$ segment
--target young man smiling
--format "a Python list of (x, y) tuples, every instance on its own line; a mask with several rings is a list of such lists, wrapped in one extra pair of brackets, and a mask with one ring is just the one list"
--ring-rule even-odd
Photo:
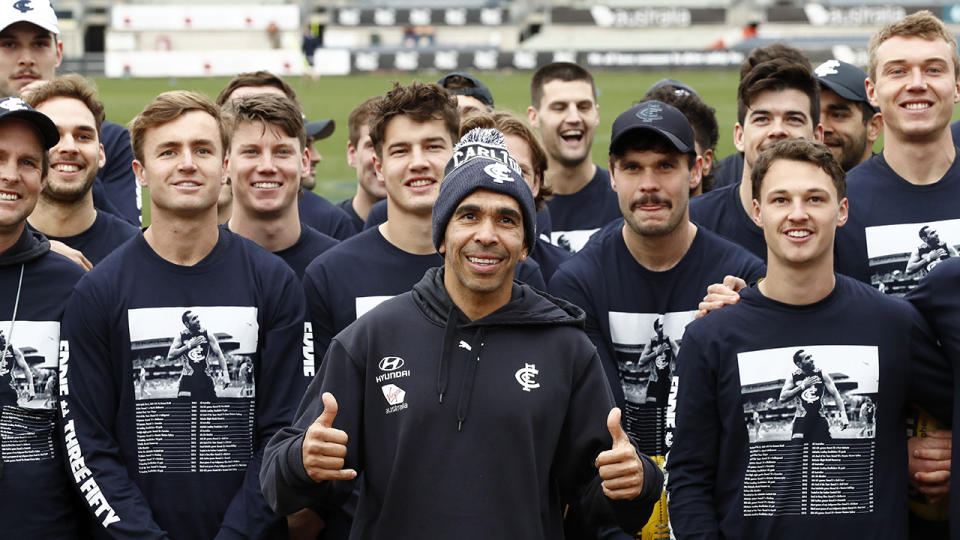
[(45, 82), (25, 94), (25, 100), (54, 121), (61, 136), (57, 145), (49, 151), (51, 164), (50, 171), (36, 208), (28, 220), (31, 226), (44, 234), (51, 240), (57, 240), (82, 253), (94, 266), (120, 245), (139, 233), (138, 228), (107, 212), (99, 211), (94, 206), (92, 187), (98, 173), (106, 159), (100, 136), (104, 118), (103, 104), (97, 99), (95, 89), (79, 75), (67, 75)]
[(563, 503), (584, 497), (616, 514), (625, 530), (633, 534), (646, 519), (659, 493), (657, 466), (638, 453), (621, 427), (595, 350), (580, 328), (583, 312), (564, 301), (551, 298), (512, 280), (516, 265), (526, 257), (536, 236), (534, 201), (515, 161), (481, 157), (485, 151), (507, 154), (501, 133), (492, 130), (473, 130), (458, 145), (432, 211), (432, 244), (443, 256), (444, 267), (429, 269), (412, 291), (386, 301), (338, 335), (331, 344), (321, 375), (311, 385), (294, 425), (271, 441), (262, 475), (266, 495), (276, 510), (289, 511), (320, 501), (337, 502), (339, 485), (364, 472), (351, 538), (561, 538)]
[[(294, 397), (303, 387), (299, 360), (302, 356), (305, 308), (293, 270), (257, 245), (217, 225), (217, 199), (223, 179), (223, 154), (229, 138), (218, 108), (209, 98), (192, 92), (174, 91), (160, 94), (130, 123), (137, 178), (150, 192), (152, 220), (148, 230), (119, 248), (84, 277), (68, 303), (61, 347), (69, 353), (69, 366), (62, 360), (60, 393), (66, 447), (77, 490), (83, 493), (96, 534), (119, 538), (159, 538), (270, 537), (285, 530), (283, 522), (264, 505), (257, 476), (264, 446), (271, 435), (292, 418)], [(252, 361), (255, 388), (241, 397), (237, 372), (244, 361)], [(185, 320), (203, 320), (204, 332), (184, 332)], [(136, 392), (141, 367), (150, 383), (150, 393)], [(198, 397), (185, 381), (190, 377), (204, 390)], [(218, 340), (221, 356), (214, 353), (212, 339)], [(210, 354), (224, 358), (200, 364)]]
[(228, 101), (224, 115), (231, 134), (230, 142), (224, 163), (224, 174), (231, 179), (234, 199), (232, 217), (227, 224), (230, 230), (251, 240), (280, 257), (302, 278), (305, 269), (317, 256), (338, 243), (334, 238), (319, 232), (301, 222), (297, 203), (302, 173), (309, 164), (304, 125), (297, 104), (285, 97), (268, 94), (254, 94)]
[(850, 225), (838, 235), (838, 270), (890, 293), (902, 295), (914, 287), (926, 272), (926, 267), (910, 273), (904, 271), (921, 228), (929, 224), (948, 240), (960, 233), (960, 210), (954, 202), (960, 197), (960, 166), (949, 124), (954, 106), (960, 99), (960, 60), (954, 35), (928, 11), (920, 11), (884, 27), (871, 38), (869, 76), (866, 82), (867, 94), (872, 104), (880, 109), (884, 122), (884, 150), (852, 171), (849, 178), (850, 199), (857, 212), (852, 212)]
[(738, 88), (738, 121), (734, 129), (734, 143), (737, 149), (744, 154), (744, 170), (739, 183), (721, 187), (690, 200), (690, 217), (692, 221), (742, 246), (762, 260), (766, 257), (763, 234), (750, 217), (752, 211), (750, 183), (751, 169), (760, 152), (783, 139), (800, 137), (819, 141), (823, 138), (820, 124), (819, 85), (807, 65), (784, 58), (771, 60), (758, 64), (743, 77)]
[[(671, 518), (678, 537), (745, 537), (761, 539), (906, 537), (906, 450), (901, 411), (909, 398), (948, 418), (953, 397), (948, 368), (926, 323), (907, 302), (882, 296), (866, 285), (834, 272), (833, 249), (836, 229), (846, 223), (849, 211), (843, 171), (827, 147), (800, 138), (776, 143), (761, 154), (752, 170), (753, 218), (763, 231), (768, 252), (766, 277), (755, 287), (743, 290), (739, 302), (688, 325), (679, 357), (675, 440), (667, 466)], [(791, 405), (778, 403), (789, 377), (802, 388), (795, 392), (805, 404), (822, 404), (804, 412), (821, 416), (830, 441), (813, 442), (794, 436)], [(802, 373), (793, 359), (806, 353), (817, 357), (817, 367), (831, 376), (844, 404), (825, 401), (826, 377)], [(847, 416), (836, 407), (859, 408), (867, 397), (876, 408), (876, 430), (847, 426)]]
[[(762, 277), (763, 263), (744, 249), (689, 221), (687, 209), (690, 188), (699, 184), (703, 159), (696, 152), (694, 131), (686, 117), (678, 109), (658, 101), (645, 101), (620, 114), (613, 123), (609, 167), (623, 218), (613, 222), (571, 260), (563, 264), (550, 281), (550, 293), (579, 305), (586, 313), (586, 329), (599, 354), (618, 405), (623, 409), (625, 430), (637, 441), (640, 449), (662, 464), (672, 436), (667, 420), (669, 406), (667, 398), (672, 383), (675, 357), (670, 345), (682, 342), (685, 325), (693, 320), (703, 288), (732, 272), (741, 272), (754, 278)], [(666, 500), (661, 501), (644, 533), (654, 538), (669, 537)]]
[(576, 64), (559, 61), (539, 68), (531, 79), (531, 104), (526, 111), (530, 123), (539, 133), (547, 154), (548, 164), (545, 180), (555, 192), (548, 204), (553, 229), (550, 233), (550, 242), (575, 253), (582, 248), (592, 234), (619, 216), (616, 196), (610, 188), (608, 171), (594, 164), (591, 155), (595, 129), (599, 122), (599, 116), (594, 79), (588, 71)]

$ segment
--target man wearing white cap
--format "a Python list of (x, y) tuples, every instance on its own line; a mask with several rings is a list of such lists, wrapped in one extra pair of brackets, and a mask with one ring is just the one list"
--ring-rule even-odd
[[(59, 39), (59, 29), (56, 15), (48, 0), (4, 0), (0, 7), (0, 90), (4, 95), (17, 96), (31, 83), (53, 79), (63, 56), (63, 44)], [(140, 225), (140, 194), (131, 166), (133, 159), (129, 136), (124, 126), (105, 121), (102, 127), (101, 142), (104, 146), (107, 161), (100, 170), (93, 188), (95, 207), (113, 214), (135, 225)]]

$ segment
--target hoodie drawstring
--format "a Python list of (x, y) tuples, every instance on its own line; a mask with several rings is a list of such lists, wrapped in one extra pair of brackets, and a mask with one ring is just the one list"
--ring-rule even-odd
[(16, 319), (22, 288), (22, 282), (25, 268), (25, 264), (21, 264), (21, 267), (18, 284), (17, 291), (14, 302), (13, 311), (11, 318), (10, 325), (7, 333), (6, 340), (2, 353), (0, 353), (0, 361), (6, 358), (10, 347), (13, 341), (13, 330)]
[(440, 402), (442, 405), (443, 397), (447, 390), (448, 378), (448, 358), (451, 354), (456, 336), (457, 308), (452, 304), (447, 316), (445, 331), (442, 343), (440, 360), (438, 366), (437, 380), (436, 387)]
[[(13, 331), (16, 320), (22, 289), (22, 284), (25, 268), (25, 263), (21, 263), (20, 275), (19, 276), (17, 291), (14, 302), (13, 311), (11, 318), (10, 324), (3, 349), (0, 353), (0, 362), (6, 361), (9, 349), (12, 347), (13, 339)], [(3, 476), (4, 463), (0, 455), (0, 477)], [(12, 372), (12, 367), (10, 369)]]
[(479, 328), (477, 335), (478, 349), (476, 352), (475, 361), (468, 365), (463, 381), (457, 409), (458, 425), (458, 431), (461, 431), (462, 425), (467, 416), (475, 375), (480, 362), (480, 358), (483, 348), (485, 335), (483, 326)]

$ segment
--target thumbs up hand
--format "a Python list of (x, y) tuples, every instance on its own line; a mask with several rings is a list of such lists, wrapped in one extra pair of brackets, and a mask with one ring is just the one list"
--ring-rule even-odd
[(632, 443), (620, 424), (621, 412), (619, 408), (615, 407), (608, 413), (607, 426), (613, 441), (612, 449), (600, 453), (596, 459), (595, 464), (603, 481), (602, 486), (604, 494), (611, 499), (617, 499), (630, 500), (635, 498), (641, 493), (643, 486), (643, 465)]
[(310, 427), (305, 434), (302, 446), (302, 458), (304, 467), (309, 477), (317, 482), (332, 480), (349, 480), (355, 478), (357, 474), (353, 469), (343, 469), (347, 449), (346, 444), (349, 438), (344, 431), (331, 427), (338, 411), (338, 407), (335, 397), (330, 392), (325, 392), (322, 397), (324, 407), (322, 413)]

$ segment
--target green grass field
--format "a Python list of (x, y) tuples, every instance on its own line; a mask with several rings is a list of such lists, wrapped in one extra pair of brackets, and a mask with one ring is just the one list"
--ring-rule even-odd
[[(326, 77), (316, 80), (293, 78), (288, 80), (295, 89), (309, 119), (330, 118), (335, 120), (337, 129), (331, 137), (317, 144), (324, 158), (317, 171), (318, 183), (315, 191), (335, 202), (351, 196), (355, 190), (355, 174), (346, 163), (347, 119), (350, 111), (364, 99), (386, 92), (394, 81), (407, 83), (415, 79), (433, 81), (440, 77), (441, 73), (415, 75), (399, 74)], [(716, 110), (720, 128), (719, 155), (733, 153), (732, 128), (736, 118), (736, 101), (737, 71), (621, 72), (595, 72), (600, 108), (600, 124), (597, 129), (593, 149), (594, 162), (605, 163), (612, 122), (616, 116), (642, 97), (651, 84), (664, 77), (676, 78), (690, 85)], [(172, 79), (101, 79), (96, 80), (109, 120), (126, 125), (159, 92), (177, 89), (195, 90), (215, 97), (230, 79), (222, 78)], [(530, 73), (483, 73), (482, 80), (491, 88), (498, 108), (507, 109), (524, 115), (529, 102), (529, 87)]]

